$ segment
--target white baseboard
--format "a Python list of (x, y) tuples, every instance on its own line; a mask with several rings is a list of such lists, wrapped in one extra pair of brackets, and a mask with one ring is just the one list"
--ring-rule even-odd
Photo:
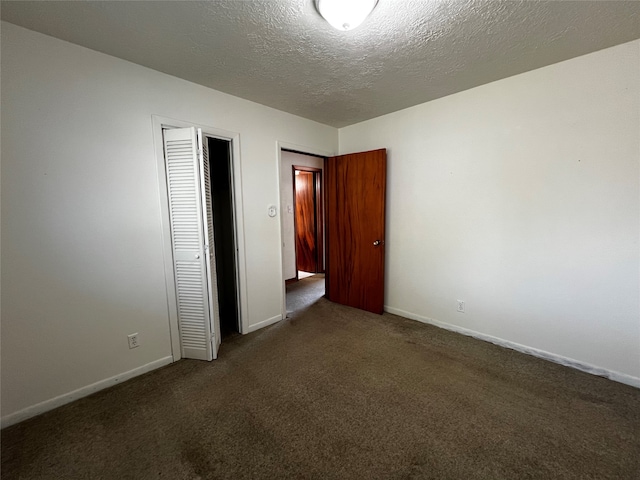
[(281, 314), (280, 314), (260, 322), (256, 324), (250, 325), (245, 333), (250, 333), (278, 322), (282, 320), (283, 318)]
[[(389, 313), (414, 320), (485, 341), (523, 353), (547, 360), (638, 388), (640, 388), (640, 378), (596, 366), (566, 357), (530, 347), (472, 330), (439, 321), (386, 305), (383, 309)], [(71, 402), (132, 378), (169, 364), (173, 362), (173, 357), (167, 356), (137, 368), (97, 382), (26, 408), (0, 418), (0, 428), (4, 428)], [(277, 315), (248, 327), (247, 334), (281, 321), (282, 315)]]
[(542, 350), (537, 349), (461, 327), (443, 322), (385, 305), (384, 310), (389, 313), (414, 320), (485, 341), (523, 353), (547, 360), (595, 375), (607, 378), (611, 380), (638, 388), (640, 388), (640, 378), (599, 367), (566, 357)]
[(4, 428), (61, 406), (127, 380), (169, 364), (173, 362), (173, 356), (168, 356), (123, 373), (94, 383), (73, 391), (39, 403), (5, 416), (0, 419), (0, 428)]

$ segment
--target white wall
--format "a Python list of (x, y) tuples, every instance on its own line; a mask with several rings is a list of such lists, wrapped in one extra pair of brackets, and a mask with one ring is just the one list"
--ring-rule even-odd
[[(506, 340), (622, 374), (617, 377), (640, 386), (639, 238), (640, 90), (640, 41), (636, 41), (496, 82), (339, 130), (341, 153), (388, 147), (387, 260), (386, 309), (417, 319), (440, 322), (451, 328), (466, 329)], [(456, 299), (466, 300), (466, 314), (456, 313)]]
[[(280, 184), (280, 193), (282, 217), (283, 247), (283, 261), (284, 279), (290, 279), (296, 277), (295, 244), (294, 216), (293, 205), (293, 185), (292, 168), (294, 165), (311, 167), (323, 170), (324, 162), (323, 158), (283, 151), (281, 155)], [(291, 212), (288, 211), (291, 206)]]
[[(2, 419), (14, 421), (61, 402), (53, 399), (98, 384), (171, 361), (171, 354), (163, 260), (160, 202), (152, 128), (152, 114), (240, 133), (248, 311), (243, 313), (251, 330), (280, 318), (282, 296), (279, 219), (267, 216), (267, 205), (278, 204), (278, 142), (296, 144), (313, 151), (337, 152), (338, 130), (249, 102), (99, 53), (2, 22), (2, 376)], [(126, 334), (139, 332), (141, 347), (129, 351)]]

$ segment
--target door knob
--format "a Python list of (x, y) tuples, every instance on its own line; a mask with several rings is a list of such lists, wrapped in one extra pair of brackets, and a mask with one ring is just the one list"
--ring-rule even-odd
[(200, 258), (200, 255), (199, 254), (195, 254), (195, 258), (198, 259)]
[(378, 246), (384, 243), (383, 241), (379, 240), (375, 240), (373, 243), (374, 246)]

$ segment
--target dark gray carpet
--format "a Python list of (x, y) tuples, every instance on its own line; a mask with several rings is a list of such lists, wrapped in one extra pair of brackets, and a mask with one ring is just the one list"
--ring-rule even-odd
[(287, 315), (289, 316), (293, 313), (308, 308), (325, 295), (325, 274), (316, 274), (292, 283), (286, 286), (286, 301)]
[(640, 479), (640, 390), (393, 315), (378, 316), (335, 305), (322, 298), (291, 319), (246, 336), (235, 337), (223, 344), (216, 362), (181, 361), (2, 431), (2, 479), (280, 479)]

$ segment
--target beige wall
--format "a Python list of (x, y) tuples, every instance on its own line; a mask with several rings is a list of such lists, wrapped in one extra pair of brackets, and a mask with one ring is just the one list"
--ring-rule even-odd
[[(388, 147), (386, 309), (417, 319), (505, 340), (621, 374), (615, 377), (640, 386), (639, 238), (640, 201), (640, 41), (635, 41), (496, 82), (339, 130), (341, 153)], [(456, 313), (456, 299), (466, 301), (466, 314)]]
[[(247, 309), (241, 313), (250, 330), (281, 319), (282, 277), (279, 217), (269, 218), (267, 208), (279, 202), (278, 176), (279, 144), (295, 144), (312, 151), (337, 152), (337, 130), (15, 26), (2, 23), (2, 416), (5, 421), (32, 414), (172, 360), (163, 258), (160, 199), (152, 123), (152, 114), (239, 133), (240, 153), (243, 210), (246, 271), (242, 272)], [(140, 348), (128, 350), (127, 334), (139, 332)]]

